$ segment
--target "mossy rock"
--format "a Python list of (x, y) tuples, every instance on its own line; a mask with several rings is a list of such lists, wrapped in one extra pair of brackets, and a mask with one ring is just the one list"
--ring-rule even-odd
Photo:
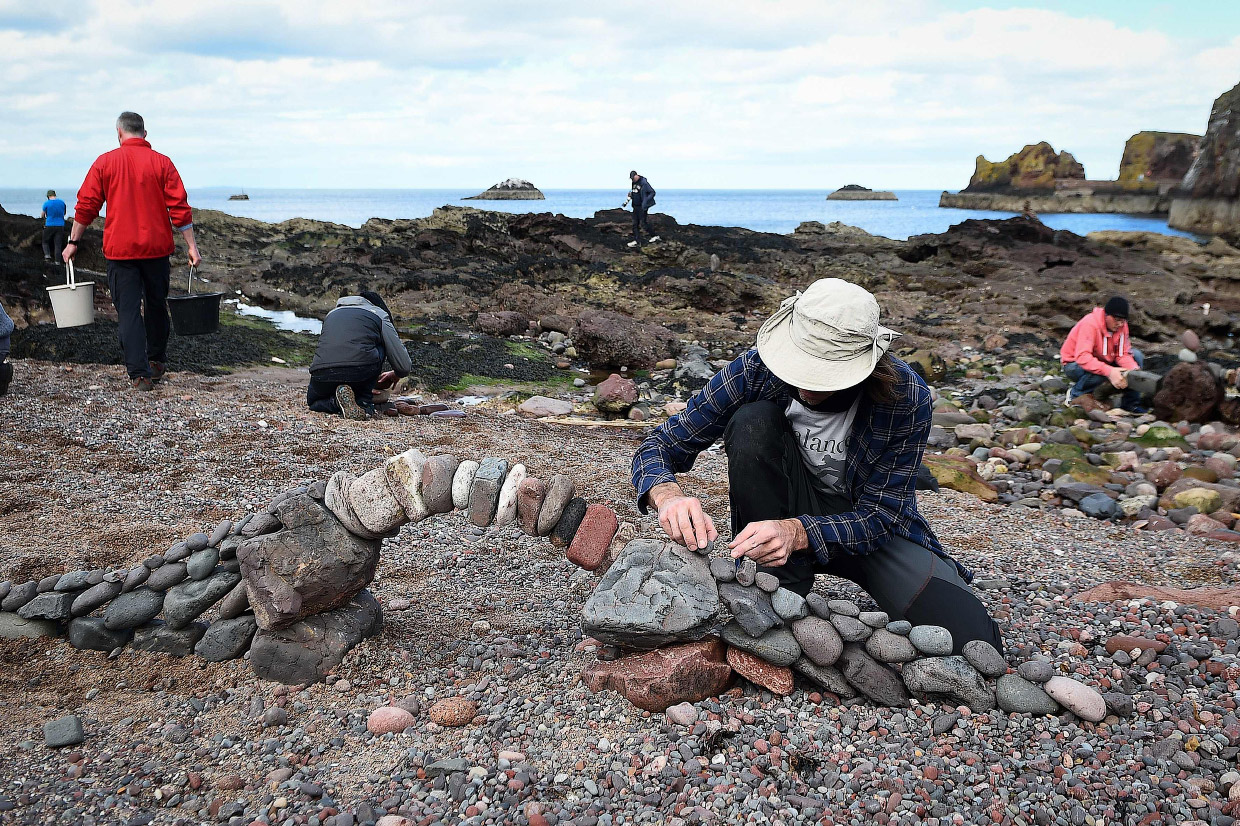
[(1093, 444), (1100, 440), (1098, 436), (1088, 427), (1081, 425), (1073, 425), (1068, 429), (1078, 441), (1087, 444)]
[(1180, 447), (1185, 449), (1189, 448), (1188, 444), (1176, 429), (1166, 426), (1152, 426), (1144, 434), (1131, 438), (1133, 442), (1144, 447)]
[(993, 502), (998, 499), (998, 492), (979, 475), (973, 462), (967, 459), (935, 454), (927, 454), (922, 463), (929, 469), (941, 488), (947, 488), (976, 496), (984, 501)]
[(1065, 460), (1058, 471), (1062, 475), (1067, 475), (1079, 482), (1095, 485), (1100, 487), (1111, 482), (1111, 473), (1103, 467), (1092, 465), (1089, 461), (1082, 458)]
[(1047, 422), (1050, 426), (1062, 428), (1071, 426), (1076, 419), (1085, 417), (1085, 413), (1082, 408), (1072, 407), (1065, 410), (1059, 410), (1052, 413)]
[(1076, 445), (1045, 442), (1037, 454), (1041, 460), (1060, 459), (1065, 461), (1084, 460), (1084, 452), (1082, 448)]
[(1218, 482), (1218, 476), (1216, 472), (1208, 468), (1200, 466), (1189, 466), (1183, 469), (1182, 477), (1197, 479), (1204, 482), (1213, 483)]
[(1176, 506), (1181, 508), (1191, 506), (1195, 507), (1200, 513), (1208, 514), (1218, 510), (1222, 504), (1222, 497), (1217, 491), (1206, 488), (1191, 488), (1174, 495), (1174, 502)]
[(940, 382), (946, 377), (949, 366), (940, 356), (928, 350), (921, 349), (903, 352), (898, 356), (905, 362), (929, 384)]
[(1004, 376), (1011, 376), (1023, 374), (1023, 369), (1018, 363), (1010, 363), (1003, 365), (1000, 371)]

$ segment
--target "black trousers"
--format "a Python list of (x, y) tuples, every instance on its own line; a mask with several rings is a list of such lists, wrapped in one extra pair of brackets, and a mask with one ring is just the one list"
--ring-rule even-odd
[(55, 227), (51, 226), (43, 228), (42, 235), (42, 248), (45, 259), (50, 257), (57, 263), (61, 263), (61, 257), (66, 238), (66, 226)]
[(633, 231), (634, 239), (640, 246), (641, 242), (641, 230), (644, 229), (648, 235), (652, 235), (647, 218), (647, 209), (635, 206), (633, 210)]
[[(779, 578), (782, 586), (804, 596), (810, 592), (818, 572), (851, 580), (865, 590), (892, 619), (945, 627), (951, 632), (956, 655), (970, 640), (981, 639), (1003, 652), (1001, 634), (996, 623), (951, 562), (928, 549), (901, 537), (892, 536), (883, 546), (868, 554), (854, 555), (840, 550), (829, 564), (823, 564), (809, 551), (795, 552), (784, 566), (761, 568)], [(725, 431), (725, 447), (729, 462), (729, 481), (733, 536), (751, 522), (792, 518), (804, 515), (823, 516), (852, 511), (853, 505), (844, 495), (823, 494), (814, 487), (782, 408), (773, 402), (763, 401), (743, 405), (731, 419)]]
[(317, 412), (338, 414), (342, 411), (335, 397), (336, 388), (342, 385), (348, 385), (352, 388), (358, 404), (368, 413), (374, 413), (373, 394), (376, 382), (381, 372), (382, 363), (377, 365), (353, 368), (333, 368), (312, 373), (307, 392), (307, 404), (310, 409)]
[(160, 258), (107, 261), (107, 277), (112, 300), (118, 314), (120, 340), (128, 373), (131, 378), (152, 376), (150, 362), (165, 362), (170, 326), (167, 304), (170, 274), (169, 256)]

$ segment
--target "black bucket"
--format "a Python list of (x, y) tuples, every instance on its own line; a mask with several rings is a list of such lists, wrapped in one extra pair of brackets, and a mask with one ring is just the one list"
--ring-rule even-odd
[(174, 331), (179, 336), (189, 336), (215, 333), (219, 327), (220, 304), (223, 292), (170, 296), (166, 299)]

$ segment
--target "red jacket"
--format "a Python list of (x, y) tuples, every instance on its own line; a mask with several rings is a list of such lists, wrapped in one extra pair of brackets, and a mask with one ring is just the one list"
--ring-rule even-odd
[(77, 195), (74, 220), (84, 225), (92, 223), (106, 201), (108, 208), (104, 227), (103, 250), (105, 258), (115, 260), (157, 258), (171, 255), (175, 248), (171, 227), (181, 230), (192, 225), (192, 213), (187, 201), (187, 194), (178, 172), (169, 158), (154, 151), (145, 139), (128, 138), (116, 149), (99, 156), (91, 167)]
[(1113, 333), (1107, 332), (1104, 309), (1098, 307), (1073, 327), (1061, 349), (1061, 363), (1066, 364), (1074, 362), (1087, 372), (1105, 376), (1115, 366), (1127, 370), (1138, 369), (1131, 352), (1128, 325), (1126, 321)]

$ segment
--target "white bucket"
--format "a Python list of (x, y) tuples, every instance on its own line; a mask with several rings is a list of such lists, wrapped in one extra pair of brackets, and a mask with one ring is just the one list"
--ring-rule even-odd
[(94, 281), (76, 283), (73, 261), (68, 261), (67, 266), (67, 282), (63, 285), (47, 287), (58, 329), (92, 324), (94, 320)]

